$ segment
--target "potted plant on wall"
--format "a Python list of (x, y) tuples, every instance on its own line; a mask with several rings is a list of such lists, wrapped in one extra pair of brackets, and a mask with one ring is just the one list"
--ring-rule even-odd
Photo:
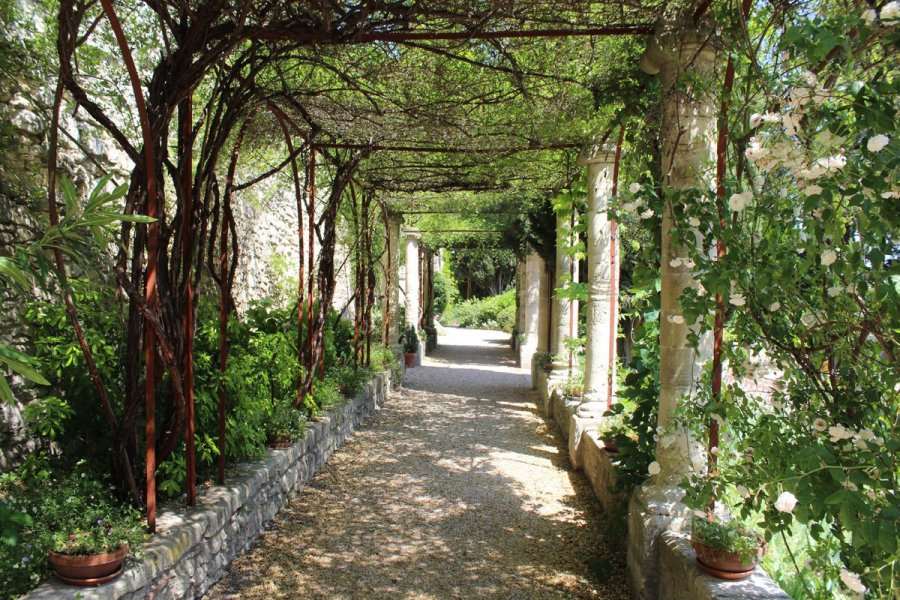
[(71, 585), (82, 586), (100, 585), (116, 578), (122, 573), (122, 564), (132, 545), (140, 543), (145, 537), (141, 523), (141, 514), (134, 509), (117, 503), (104, 485), (82, 473), (74, 473), (63, 481), (53, 481), (55, 491), (45, 495), (40, 507), (40, 525), (35, 532), (35, 546), (49, 549), (48, 560), (60, 580)]
[(704, 518), (695, 518), (692, 523), (691, 544), (695, 551), (698, 565), (703, 572), (718, 578), (730, 580), (738, 580), (748, 577), (756, 567), (765, 550), (765, 544), (758, 534), (737, 521), (726, 521)]
[(405, 356), (405, 364), (407, 368), (415, 367), (420, 343), (415, 327), (409, 326), (405, 332), (403, 345)]

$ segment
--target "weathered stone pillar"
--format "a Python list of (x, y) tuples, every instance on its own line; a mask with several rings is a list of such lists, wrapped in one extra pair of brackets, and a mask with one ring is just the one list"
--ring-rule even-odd
[(419, 278), (420, 270), (419, 259), (420, 255), (419, 246), (420, 232), (415, 228), (405, 228), (402, 233), (406, 243), (405, 254), (406, 261), (405, 270), (405, 307), (406, 327), (412, 326), (419, 331), (420, 309), (419, 303), (420, 295), (420, 283)]
[(587, 257), (588, 263), (588, 302), (583, 397), (568, 423), (568, 443), (570, 459), (576, 469), (582, 468), (581, 444), (583, 435), (589, 430), (595, 430), (609, 402), (610, 330), (612, 311), (610, 250), (612, 244), (610, 225), (607, 215), (611, 195), (614, 160), (614, 149), (591, 147), (579, 158), (579, 165), (588, 167)]
[(523, 279), (520, 300), (520, 307), (521, 313), (519, 343), (519, 367), (530, 366), (534, 355), (538, 348), (540, 285), (541, 272), (543, 268), (543, 260), (533, 251), (526, 259), (523, 265)]
[(536, 348), (531, 360), (532, 374), (532, 389), (538, 389), (539, 381), (542, 375), (539, 363), (544, 357), (550, 353), (550, 345), (552, 321), (552, 290), (550, 273), (547, 263), (544, 258), (535, 253), (533, 261), (538, 272), (538, 283)]
[(588, 265), (588, 299), (583, 400), (577, 411), (579, 417), (599, 418), (605, 412), (609, 399), (609, 381), (611, 360), (610, 349), (610, 331), (614, 318), (612, 302), (611, 228), (607, 214), (613, 186), (614, 149), (592, 147), (578, 161), (588, 167), (587, 259)]
[(572, 336), (572, 315), (577, 319), (577, 303), (565, 298), (560, 294), (560, 290), (570, 281), (577, 281), (577, 267), (572, 278), (573, 263), (572, 258), (567, 254), (566, 249), (571, 243), (572, 230), (570, 220), (570, 215), (557, 215), (556, 232), (556, 267), (555, 272), (556, 278), (553, 299), (554, 325), (551, 331), (551, 345), (550, 352), (555, 356), (553, 380), (563, 379), (567, 378), (569, 366), (568, 351), (564, 342)]
[(389, 347), (396, 349), (400, 348), (399, 338), (400, 334), (399, 327), (399, 294), (400, 280), (399, 276), (400, 266), (400, 216), (392, 213), (388, 216), (387, 235), (388, 251), (384, 253), (383, 258), (385, 262), (385, 272), (391, 279), (386, 283), (387, 291), (385, 298), (385, 309), (384, 314), (389, 315), (389, 323), (387, 329), (387, 338), (384, 343)]
[[(638, 598), (652, 600), (658, 597), (658, 547), (661, 531), (678, 530), (688, 523), (690, 513), (680, 501), (684, 494), (677, 484), (692, 468), (692, 459), (701, 457), (700, 450), (692, 446), (685, 432), (666, 429), (680, 399), (693, 391), (694, 385), (701, 372), (701, 365), (711, 354), (708, 341), (702, 341), (699, 350), (689, 347), (687, 340), (691, 325), (684, 320), (678, 298), (685, 288), (697, 285), (690, 266), (682, 261), (678, 267), (669, 266), (673, 259), (687, 257), (686, 248), (675, 245), (669, 235), (674, 223), (671, 208), (663, 214), (661, 259), (660, 370), (659, 423), (662, 430), (657, 447), (658, 473), (636, 492), (629, 507), (628, 575)], [(647, 73), (660, 75), (663, 93), (661, 135), (662, 165), (664, 192), (673, 202), (680, 202), (679, 192), (694, 189), (708, 190), (713, 186), (714, 176), (718, 78), (715, 72), (717, 64), (715, 41), (711, 34), (684, 23), (674, 23), (658, 29), (641, 61), (641, 67)]]

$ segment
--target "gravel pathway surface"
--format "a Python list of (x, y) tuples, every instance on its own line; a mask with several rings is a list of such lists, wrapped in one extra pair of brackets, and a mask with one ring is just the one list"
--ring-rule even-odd
[(617, 547), (611, 551), (604, 542), (603, 514), (584, 476), (572, 470), (564, 447), (537, 412), (527, 373), (516, 367), (505, 333), (448, 328), (439, 348), (421, 367), (407, 371), (404, 389), (394, 393), (384, 408), (335, 453), (298, 498), (285, 507), (248, 552), (234, 561), (225, 578), (206, 595), (207, 600), (320, 598), (337, 599), (415, 599), (476, 598), (517, 599), (594, 598), (613, 600), (629, 598), (624, 577), (624, 558)]

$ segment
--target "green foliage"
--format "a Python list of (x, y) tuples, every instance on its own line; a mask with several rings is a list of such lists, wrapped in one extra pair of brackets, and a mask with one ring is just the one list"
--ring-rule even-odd
[(454, 302), (454, 296), (458, 298), (458, 290), (451, 288), (445, 275), (439, 271), (434, 272), (434, 294), (433, 305), (436, 316), (443, 315), (446, 310)]
[(445, 316), (446, 322), (461, 327), (474, 328), (497, 329), (511, 333), (515, 323), (516, 307), (516, 297), (514, 289), (509, 289), (502, 294), (481, 299), (474, 299), (462, 302), (452, 306)]
[[(128, 543), (133, 551), (138, 551), (145, 536), (139, 511), (119, 503), (108, 481), (88, 468), (83, 460), (74, 465), (52, 464), (46, 454), (32, 454), (18, 470), (0, 475), (0, 518), (4, 523), (4, 544), (0, 544), (0, 588), (3, 598), (15, 598), (37, 584), (49, 570), (47, 559), (49, 551), (80, 555), (116, 550), (122, 543)], [(7, 520), (12, 520), (14, 533), (7, 536)]]
[(73, 416), (74, 411), (65, 400), (54, 396), (45, 396), (30, 403), (23, 409), (22, 416), (32, 432), (41, 437), (51, 440), (56, 440), (64, 431), (66, 421)]
[(272, 406), (265, 425), (266, 438), (269, 443), (278, 442), (294, 441), (302, 438), (305, 434), (306, 420), (305, 414), (294, 403), (278, 402)]
[(760, 545), (760, 538), (756, 533), (745, 526), (739, 521), (730, 521), (710, 520), (703, 518), (694, 518), (692, 522), (691, 537), (692, 541), (699, 543), (711, 549), (727, 553), (737, 553), (744, 561), (748, 562), (756, 558)]
[(371, 356), (370, 368), (373, 373), (390, 372), (392, 381), (400, 381), (402, 377), (403, 366), (398, 356), (389, 348), (381, 345), (372, 347)]

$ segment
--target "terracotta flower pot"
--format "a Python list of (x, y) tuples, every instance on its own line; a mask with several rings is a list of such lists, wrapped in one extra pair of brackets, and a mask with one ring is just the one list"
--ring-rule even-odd
[(278, 449), (283, 449), (291, 447), (293, 444), (293, 440), (288, 437), (284, 436), (267, 436), (267, 443), (268, 447)]
[(115, 551), (91, 555), (68, 555), (50, 551), (49, 561), (53, 567), (58, 578), (68, 584), (78, 586), (93, 586), (102, 584), (117, 578), (122, 572), (122, 563), (129, 550), (128, 545), (124, 544)]
[[(729, 580), (739, 580), (748, 577), (758, 565), (758, 557), (746, 562), (738, 553), (728, 552), (710, 548), (698, 542), (692, 540), (691, 544), (695, 551), (698, 565), (701, 571), (717, 578)], [(761, 557), (764, 553), (764, 547), (760, 547), (758, 556)]]
[(610, 453), (618, 453), (618, 448), (616, 443), (613, 439), (607, 440), (604, 439), (603, 442), (604, 446), (604, 450)]
[(407, 352), (405, 355), (405, 365), (407, 368), (411, 368), (415, 367), (416, 360), (417, 356), (417, 353), (411, 353)]

